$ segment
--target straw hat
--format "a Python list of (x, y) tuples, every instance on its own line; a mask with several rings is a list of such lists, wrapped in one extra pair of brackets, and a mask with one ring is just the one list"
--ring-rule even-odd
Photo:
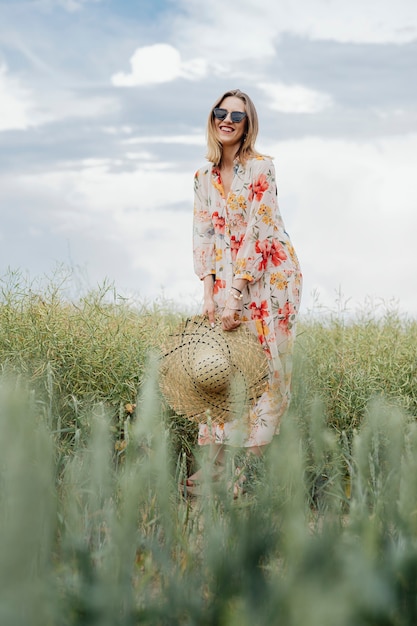
[(160, 389), (168, 403), (175, 412), (195, 422), (205, 422), (209, 419), (214, 423), (222, 423), (243, 415), (249, 405), (261, 395), (266, 388), (269, 370), (267, 358), (256, 336), (243, 325), (232, 331), (223, 331), (219, 322), (212, 329), (206, 317), (198, 316), (188, 319), (179, 326), (169, 338), (164, 346), (160, 367)]

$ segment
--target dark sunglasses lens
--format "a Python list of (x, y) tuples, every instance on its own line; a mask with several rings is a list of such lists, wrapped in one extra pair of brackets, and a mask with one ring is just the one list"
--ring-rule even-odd
[(226, 109), (220, 108), (214, 108), (213, 111), (214, 116), (218, 119), (220, 120), (224, 120), (227, 116), (228, 113)]
[(241, 112), (235, 111), (231, 113), (231, 119), (233, 123), (237, 123), (242, 121), (245, 118), (246, 114), (245, 112)]

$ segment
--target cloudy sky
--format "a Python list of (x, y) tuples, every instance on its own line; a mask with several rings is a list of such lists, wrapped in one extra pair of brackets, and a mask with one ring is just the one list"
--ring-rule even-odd
[(228, 88), (239, 88), (251, 94), (261, 119), (258, 149), (275, 157), (281, 211), (304, 270), (303, 312), (317, 304), (335, 308), (340, 292), (350, 308), (361, 308), (367, 302), (395, 302), (404, 313), (417, 316), (416, 260), (417, 206), (417, 2), (413, 0), (243, 0), (239, 2), (184, 0), (0, 0), (0, 273), (17, 268), (34, 277), (52, 273), (60, 264), (73, 268), (81, 288), (94, 288), (105, 281), (114, 283), (118, 292), (147, 302), (164, 297), (191, 308), (200, 306), (202, 289), (192, 267), (191, 234), (194, 171), (205, 162), (205, 122), (213, 101)]

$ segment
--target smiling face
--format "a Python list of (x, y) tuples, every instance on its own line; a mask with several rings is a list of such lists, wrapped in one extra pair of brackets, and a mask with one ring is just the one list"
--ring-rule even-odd
[(214, 119), (215, 128), (217, 137), (223, 146), (223, 148), (235, 146), (237, 148), (240, 144), (246, 129), (246, 117), (240, 122), (232, 122), (230, 114), (233, 111), (245, 112), (245, 107), (244, 103), (240, 98), (233, 96), (228, 96), (221, 101), (219, 108), (227, 109), (228, 115), (224, 120)]
[[(260, 153), (254, 148), (258, 132), (258, 118), (256, 109), (250, 97), (239, 89), (234, 89), (226, 92), (215, 101), (207, 119), (207, 150), (206, 159), (218, 167), (224, 158), (228, 160), (238, 158), (243, 165), (249, 158), (257, 157)], [(228, 114), (222, 121), (214, 114), (214, 110), (219, 108)], [(236, 111), (245, 115), (241, 121), (232, 121), (231, 114)], [(239, 114), (233, 118), (239, 118)]]

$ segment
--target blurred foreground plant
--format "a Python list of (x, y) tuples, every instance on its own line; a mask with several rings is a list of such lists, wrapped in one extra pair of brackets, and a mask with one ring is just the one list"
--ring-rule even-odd
[[(28, 392), (22, 379), (3, 377), (0, 382), (0, 623), (10, 625), (122, 625), (256, 625), (363, 626), (367, 625), (402, 626), (416, 624), (417, 560), (417, 427), (400, 408), (379, 400), (368, 405), (362, 428), (354, 434), (352, 448), (345, 448), (326, 424), (320, 403), (305, 408), (304, 414), (308, 428), (301, 428), (291, 412), (283, 421), (281, 432), (251, 475), (247, 494), (234, 501), (229, 485), (236, 459), (232, 453), (224, 481), (204, 485), (205, 496), (192, 501), (184, 499), (176, 486), (183, 468), (172, 463), (171, 442), (158, 397), (156, 363), (150, 358), (137, 403), (135, 420), (127, 427), (127, 443), (123, 458), (116, 464), (111, 436), (111, 420), (102, 403), (90, 408), (91, 431), (87, 442), (79, 441), (56, 480), (56, 440), (33, 393)], [(324, 463), (328, 475), (314, 501), (311, 497), (309, 475), (321, 475)], [(350, 494), (346, 490), (341, 464), (349, 468)]]

